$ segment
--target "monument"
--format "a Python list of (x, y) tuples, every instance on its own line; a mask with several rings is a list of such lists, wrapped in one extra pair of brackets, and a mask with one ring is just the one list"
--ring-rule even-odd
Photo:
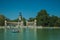
[[(10, 22), (6, 20), (5, 21), (5, 26), (18, 26), (16, 27), (20, 26), (24, 26), (24, 24), (21, 12), (20, 12), (18, 17), (18, 21), (16, 22)], [(36, 18), (35, 20), (31, 22), (27, 21), (26, 22), (26, 26), (36, 26)]]
[(21, 12), (20, 12), (18, 17), (18, 21), (16, 22), (10, 22), (6, 20), (5, 21), (5, 26), (23, 26), (23, 22)]

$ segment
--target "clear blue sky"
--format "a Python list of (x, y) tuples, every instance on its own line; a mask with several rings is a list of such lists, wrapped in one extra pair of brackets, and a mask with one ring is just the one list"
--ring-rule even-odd
[(21, 13), (22, 11), (23, 18), (24, 16), (27, 20), (29, 17), (35, 17), (37, 15), (37, 11), (38, 12), (42, 9), (46, 9), (48, 13), (48, 14), (53, 15), (60, 17), (60, 0), (0, 0), (0, 14), (2, 14), (11, 19), (16, 19), (18, 16), (20, 11)]

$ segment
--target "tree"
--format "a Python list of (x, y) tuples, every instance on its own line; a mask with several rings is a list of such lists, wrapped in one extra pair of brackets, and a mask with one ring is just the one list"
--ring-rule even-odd
[(55, 26), (57, 23), (58, 17), (53, 15), (54, 16), (50, 16), (49, 21), (49, 26)]
[(0, 26), (4, 26), (5, 18), (7, 18), (3, 15), (0, 15)]
[(38, 12), (38, 15), (36, 17), (37, 21), (37, 25), (40, 26), (47, 26), (48, 24), (49, 15), (47, 14), (46, 10), (40, 10), (42, 11)]
[(49, 16), (46, 10), (40, 10), (42, 11), (38, 12), (38, 15), (36, 17), (37, 21), (37, 25), (40, 26), (48, 26), (52, 27), (56, 26), (60, 26), (60, 18), (57, 18), (59, 17), (52, 15), (53, 16)]
[(26, 26), (26, 20), (23, 16), (23, 20), (22, 18), (24, 26)]
[(56, 27), (60, 27), (60, 18), (58, 18), (58, 21), (57, 19), (54, 25)]
[(31, 22), (34, 21), (35, 18), (31, 18), (33, 17), (29, 18), (28, 22), (29, 21)]

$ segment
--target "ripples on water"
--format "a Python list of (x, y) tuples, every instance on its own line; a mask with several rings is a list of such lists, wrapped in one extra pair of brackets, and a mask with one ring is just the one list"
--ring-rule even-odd
[(9, 30), (7, 28), (7, 30), (4, 34), (4, 30), (2, 29), (0, 29), (0, 40), (60, 40), (60, 29), (40, 29), (34, 30), (36, 29), (25, 28), (27, 29), (20, 29), (20, 33), (13, 33)]
[(4, 29), (0, 29), (0, 40), (4, 40)]
[(38, 29), (37, 32), (37, 40), (60, 40), (60, 29)]

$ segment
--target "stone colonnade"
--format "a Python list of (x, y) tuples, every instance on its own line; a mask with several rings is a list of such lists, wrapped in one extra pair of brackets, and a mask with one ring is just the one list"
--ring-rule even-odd
[[(5, 26), (9, 25), (7, 24), (10, 23), (16, 23), (18, 27), (19, 26), (24, 26), (23, 21), (19, 22), (9, 22), (6, 20), (5, 21)], [(32, 22), (30, 22), (26, 21), (26, 26), (36, 26), (36, 19)]]

